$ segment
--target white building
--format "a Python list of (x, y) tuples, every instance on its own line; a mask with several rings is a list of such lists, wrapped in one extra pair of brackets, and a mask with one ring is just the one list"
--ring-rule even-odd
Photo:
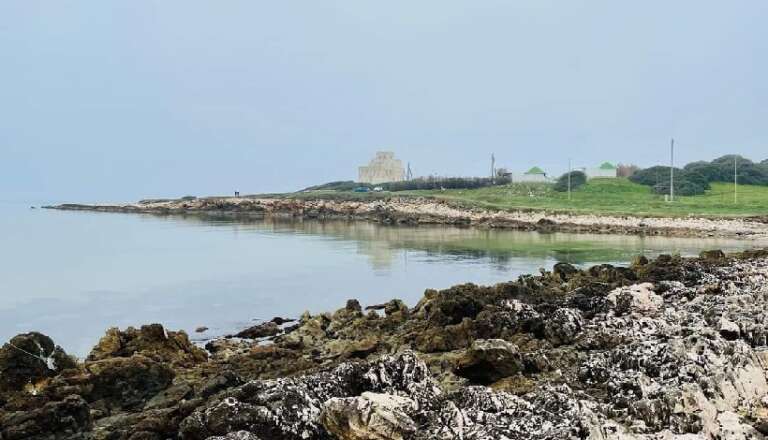
[(405, 180), (405, 171), (401, 160), (395, 158), (393, 152), (378, 151), (374, 159), (370, 161), (368, 165), (359, 167), (358, 183), (376, 184), (401, 181)]
[(536, 166), (522, 174), (515, 173), (512, 177), (514, 182), (527, 183), (546, 182), (550, 181), (545, 171), (540, 168)]
[(616, 178), (618, 175), (618, 168), (614, 165), (609, 162), (605, 162), (598, 167), (586, 169), (585, 172), (588, 178)]

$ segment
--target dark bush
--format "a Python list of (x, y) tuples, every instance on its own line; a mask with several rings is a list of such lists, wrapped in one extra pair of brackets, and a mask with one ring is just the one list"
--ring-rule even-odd
[[(630, 181), (647, 186), (654, 186), (665, 181), (669, 181), (670, 175), (670, 167), (666, 166), (654, 166), (649, 168), (643, 169), (636, 172), (629, 178)], [(682, 174), (683, 170), (675, 167), (675, 175), (678, 176)]]
[(503, 185), (511, 183), (511, 179), (507, 177), (498, 177), (494, 179), (488, 178), (474, 178), (450, 177), (446, 178), (438, 177), (425, 177), (406, 181), (385, 183), (381, 185), (384, 189), (391, 191), (420, 190), (459, 189), (471, 189), (487, 187), (497, 185)]
[(734, 165), (736, 165), (739, 182), (743, 184), (762, 185), (768, 185), (768, 169), (761, 164), (756, 164), (748, 159), (738, 155), (726, 155), (712, 161), (712, 165), (716, 167), (716, 172), (709, 181), (732, 182), (734, 178)]
[[(675, 195), (684, 196), (700, 195), (705, 193), (706, 189), (708, 189), (708, 185), (705, 187), (698, 183), (683, 179), (675, 178), (674, 184), (675, 190)], [(657, 194), (664, 195), (669, 194), (670, 181), (668, 180), (652, 186), (653, 192)]]
[[(584, 172), (580, 171), (570, 171), (570, 186), (571, 190), (577, 189), (587, 183), (587, 177)], [(558, 179), (554, 186), (555, 191), (563, 192), (568, 191), (568, 179), (569, 173), (565, 173), (560, 177)]]
[[(702, 194), (710, 187), (708, 179), (700, 171), (699, 167), (694, 166), (687, 169), (674, 168), (675, 195), (695, 195)], [(658, 194), (668, 194), (670, 185), (670, 167), (666, 166), (656, 166), (636, 172), (630, 179), (633, 182), (652, 187), (653, 191)]]
[[(675, 193), (681, 195), (691, 195), (702, 194), (710, 188), (710, 182), (733, 182), (735, 164), (739, 183), (755, 185), (768, 185), (768, 160), (757, 164), (746, 158), (736, 155), (725, 155), (710, 162), (700, 161), (689, 163), (682, 169), (675, 168)], [(658, 194), (669, 194), (669, 178), (670, 168), (666, 166), (654, 166), (637, 172), (629, 178), (633, 182), (649, 186)]]
[(372, 188), (372, 185), (359, 183), (352, 181), (336, 181), (318, 185), (309, 187), (302, 190), (303, 191), (351, 191), (359, 187), (365, 187)]

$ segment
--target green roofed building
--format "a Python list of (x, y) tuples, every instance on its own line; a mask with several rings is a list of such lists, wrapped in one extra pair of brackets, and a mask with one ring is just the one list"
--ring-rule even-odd
[(538, 166), (534, 166), (515, 180), (519, 182), (547, 182), (548, 180), (546, 172), (539, 167)]
[(616, 178), (618, 169), (615, 165), (611, 163), (606, 161), (597, 167), (589, 169), (586, 172), (588, 178)]

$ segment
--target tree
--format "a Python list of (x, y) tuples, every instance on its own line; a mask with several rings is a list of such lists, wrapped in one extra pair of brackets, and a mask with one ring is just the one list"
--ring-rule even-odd
[[(700, 172), (701, 168), (696, 166), (683, 169), (675, 168), (674, 173), (675, 177), (674, 182), (675, 193), (679, 195), (694, 195), (703, 194), (706, 190), (710, 188), (708, 177)], [(655, 166), (637, 172), (629, 178), (633, 182), (652, 187), (653, 191), (658, 194), (670, 194), (670, 167), (666, 166)]]
[[(670, 167), (666, 166), (654, 166), (649, 168), (643, 169), (636, 172), (628, 179), (631, 181), (642, 185), (653, 186), (662, 183), (665, 179), (667, 182), (670, 178)], [(678, 176), (682, 174), (683, 170), (676, 168), (674, 169), (675, 175)]]
[[(570, 171), (570, 186), (571, 190), (577, 189), (587, 183), (587, 177), (585, 173), (581, 171)], [(569, 173), (566, 173), (559, 177), (554, 187), (554, 191), (564, 192), (568, 191), (568, 177)]]

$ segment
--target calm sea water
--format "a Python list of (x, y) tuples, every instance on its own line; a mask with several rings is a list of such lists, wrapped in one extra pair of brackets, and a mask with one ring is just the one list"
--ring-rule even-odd
[[(752, 246), (751, 242), (728, 240), (675, 239), (596, 235), (547, 234), (438, 227), (391, 227), (358, 222), (270, 221), (225, 217), (159, 216), (30, 210), (28, 205), (0, 204), (0, 340), (4, 341), (18, 333), (36, 330), (49, 335), (69, 352), (84, 357), (107, 328), (159, 322), (171, 329), (186, 329), (195, 340), (221, 335), (273, 316), (296, 317), (306, 310), (315, 312), (336, 310), (350, 298), (358, 298), (363, 305), (380, 303), (396, 297), (414, 305), (426, 288), (442, 288), (465, 282), (488, 284), (509, 280), (564, 260), (585, 266), (604, 262), (625, 263), (638, 254), (672, 253), (695, 254), (704, 249), (719, 248), (733, 250)], [(211, 328), (201, 335), (193, 332), (198, 325)]]

